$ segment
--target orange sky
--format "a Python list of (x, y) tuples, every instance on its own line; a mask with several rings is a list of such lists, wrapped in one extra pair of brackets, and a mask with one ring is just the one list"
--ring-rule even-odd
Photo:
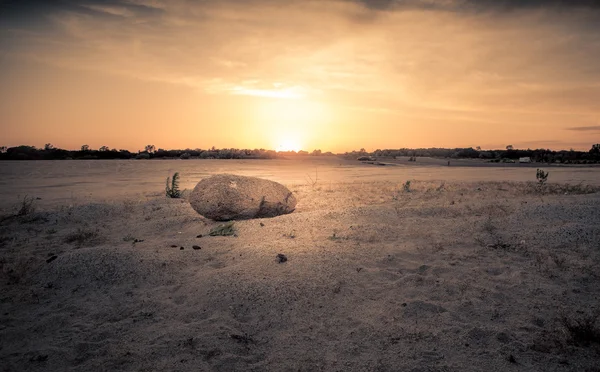
[(38, 1), (14, 2), (0, 18), (0, 145), (13, 146), (23, 144), (42, 146), (49, 141), (57, 147), (75, 149), (84, 144), (138, 150), (151, 143), (158, 148), (199, 148), (218, 147), (322, 150), (338, 152), (364, 148), (437, 147), (462, 147), (503, 148), (510, 143), (518, 148), (587, 149), (600, 141), (600, 8), (580, 0), (578, 6), (469, 6), (469, 0), (343, 1), (206, 0), (201, 2), (145, 0), (103, 0), (69, 1), (54, 6)]

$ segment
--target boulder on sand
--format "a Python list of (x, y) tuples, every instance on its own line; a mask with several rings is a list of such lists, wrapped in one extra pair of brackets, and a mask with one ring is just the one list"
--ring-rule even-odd
[(296, 205), (296, 200), (291, 191), (284, 186), (276, 182), (259, 178), (226, 174), (222, 174), (205, 178), (198, 183), (190, 195), (190, 204), (198, 213), (208, 218), (219, 221), (228, 221), (226, 220), (272, 217), (293, 212)]

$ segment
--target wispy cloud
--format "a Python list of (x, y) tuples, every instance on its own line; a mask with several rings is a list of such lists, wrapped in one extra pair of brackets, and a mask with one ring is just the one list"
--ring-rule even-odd
[(209, 96), (249, 96), (286, 99), (317, 99), (339, 108), (356, 107), (360, 112), (408, 118), (425, 123), (469, 123), (492, 126), (507, 136), (525, 132), (533, 139), (542, 127), (576, 136), (578, 132), (595, 131), (597, 127), (576, 127), (564, 132), (566, 125), (584, 125), (597, 117), (600, 98), (600, 8), (598, 1), (436, 0), (332, 0), (310, 1), (248, 0), (208, 0), (193, 2), (182, 0), (67, 0), (56, 2), (26, 0), (21, 2), (13, 1), (0, 18), (0, 51), (13, 59), (30, 59), (72, 70), (86, 70), (141, 80), (191, 87)]
[(567, 130), (576, 131), (582, 131), (586, 132), (591, 131), (600, 131), (600, 125), (595, 125), (597, 126), (588, 126), (574, 127), (566, 128)]
[[(281, 82), (289, 86), (302, 86), (328, 93), (353, 92), (394, 97), (394, 101), (434, 107), (462, 107), (466, 110), (553, 110), (566, 107), (582, 113), (591, 111), (600, 94), (600, 44), (581, 23), (587, 16), (580, 13), (551, 12), (553, 6), (573, 8), (570, 4), (592, 8), (593, 2), (546, 1), (549, 11), (541, 13), (514, 13), (509, 16), (470, 15), (439, 10), (443, 8), (459, 9), (470, 4), (493, 8), (499, 3), (515, 9), (542, 7), (544, 2), (434, 0), (390, 1), (332, 1), (280, 3), (269, 0), (188, 2), (182, 1), (160, 1), (89, 0), (80, 2), (68, 2), (44, 16), (53, 22), (54, 32), (14, 38), (11, 52), (24, 55), (33, 50), (37, 58), (60, 65), (126, 75), (139, 79), (194, 84), (201, 90), (217, 78), (224, 83), (222, 93), (239, 94), (246, 91), (260, 94), (264, 89), (237, 89), (244, 80), (258, 79), (269, 84)], [(362, 16), (378, 12), (382, 9), (389, 9), (386, 16), (378, 16), (367, 24), (356, 20)], [(47, 42), (61, 39), (62, 47), (47, 47)]]

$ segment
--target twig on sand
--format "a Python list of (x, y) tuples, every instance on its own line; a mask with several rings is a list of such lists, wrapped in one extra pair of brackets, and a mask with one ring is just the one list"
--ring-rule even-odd
[(315, 176), (314, 180), (307, 172), (307, 176), (310, 181), (309, 183), (310, 183), (313, 188), (315, 187), (318, 181), (318, 167), (316, 167), (315, 170)]

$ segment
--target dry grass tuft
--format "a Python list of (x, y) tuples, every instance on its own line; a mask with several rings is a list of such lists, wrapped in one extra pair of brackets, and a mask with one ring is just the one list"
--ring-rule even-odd
[(99, 236), (99, 229), (78, 228), (76, 231), (69, 234), (65, 237), (64, 241), (69, 244), (73, 243), (77, 243), (78, 246), (81, 246), (85, 244), (89, 244), (95, 241)]
[(232, 221), (225, 224), (220, 225), (210, 230), (209, 235), (210, 236), (231, 236), (235, 235), (236, 231), (235, 229), (234, 222)]

